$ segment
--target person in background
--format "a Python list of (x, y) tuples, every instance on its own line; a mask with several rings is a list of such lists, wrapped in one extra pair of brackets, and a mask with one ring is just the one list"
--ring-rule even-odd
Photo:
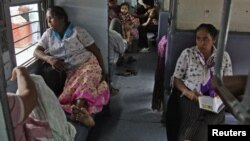
[(109, 56), (110, 72), (110, 76), (111, 94), (114, 95), (118, 94), (119, 90), (114, 85), (113, 81), (114, 73), (116, 69), (116, 64), (119, 58), (123, 57), (124, 54), (127, 48), (127, 41), (123, 39), (121, 35), (117, 32), (115, 30), (109, 29)]
[[(175, 69), (173, 76), (173, 90), (169, 98), (167, 111), (166, 114), (166, 118), (167, 136), (169, 141), (207, 141), (207, 126), (215, 124), (223, 124), (225, 119), (225, 110), (222, 110), (220, 113), (216, 114), (199, 108), (198, 96), (203, 95), (216, 96), (215, 92), (211, 85), (211, 80), (214, 75), (215, 62), (215, 58), (217, 50), (214, 45), (218, 32), (216, 28), (211, 24), (207, 24), (203, 23), (198, 26), (195, 31), (196, 39), (196, 45), (193, 47), (185, 49), (181, 54), (177, 61)], [(226, 51), (223, 56), (222, 69), (223, 75), (227, 76), (232, 74), (232, 69), (231, 60), (229, 55)]]
[(120, 12), (120, 8), (118, 4), (117, 6), (117, 0), (109, 0), (108, 7), (109, 5), (109, 7), (108, 11), (109, 9), (108, 14), (109, 17), (108, 20), (109, 25), (110, 23), (113, 18), (117, 18), (120, 16), (118, 16)]
[(147, 34), (148, 32), (152, 32), (152, 33), (156, 34), (158, 30), (158, 18), (159, 10), (155, 7), (154, 6), (154, 1), (152, 0), (142, 0), (144, 8), (148, 11), (141, 16), (139, 15), (140, 18), (145, 18), (146, 16), (146, 21), (142, 23), (141, 24), (138, 28), (139, 36), (138, 46), (141, 48), (140, 52), (149, 52), (149, 47), (148, 43)]
[[(137, 2), (138, 4), (136, 10), (136, 14), (139, 15), (143, 15), (147, 12), (147, 8), (146, 10), (143, 2), (143, 0), (138, 0)], [(144, 23), (146, 21), (146, 17), (141, 17), (139, 18), (140, 22), (140, 23)]]
[(137, 27), (139, 24), (139, 20), (131, 15), (129, 12), (129, 4), (127, 2), (123, 2), (125, 3), (120, 4), (120, 10), (119, 17), (122, 23), (123, 31), (123, 38), (126, 39), (126, 40), (128, 44), (132, 44), (132, 40), (136, 38), (137, 35), (138, 37), (138, 32)]
[(110, 93), (108, 85), (105, 80), (106, 78), (106, 74), (101, 54), (99, 48), (95, 45), (94, 40), (85, 29), (75, 26), (68, 21), (68, 17), (64, 9), (58, 6), (55, 6), (48, 9), (46, 13), (46, 17), (49, 27), (43, 34), (34, 52), (34, 56), (48, 63), (57, 71), (66, 71), (67, 76), (63, 91), (59, 98), (60, 103), (62, 107), (75, 127), (77, 128), (76, 140), (83, 140), (87, 138), (87, 130), (81, 129), (85, 127), (93, 127), (95, 124), (93, 117), (96, 113), (102, 111), (104, 105), (108, 104)]

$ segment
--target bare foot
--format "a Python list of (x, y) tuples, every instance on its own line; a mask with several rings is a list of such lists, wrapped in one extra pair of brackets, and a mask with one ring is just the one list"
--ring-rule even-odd
[(74, 115), (76, 121), (78, 121), (88, 127), (93, 127), (95, 125), (95, 121), (94, 120), (90, 114), (86, 109), (87, 108), (81, 107), (83, 108), (79, 108), (75, 106), (73, 108), (74, 113), (73, 111), (72, 115)]
[(76, 117), (78, 113), (79, 115), (80, 111), (81, 113), (80, 108), (86, 106), (86, 104), (85, 100), (79, 99), (77, 99), (71, 107), (72, 109), (72, 113), (70, 117), (70, 120), (75, 121), (76, 121)]

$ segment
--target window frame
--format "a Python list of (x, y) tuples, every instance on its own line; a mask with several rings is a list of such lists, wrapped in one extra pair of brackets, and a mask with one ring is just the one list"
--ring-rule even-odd
[[(0, 71), (0, 75), (3, 79), (0, 79), (0, 118), (1, 129), (0, 133), (3, 140), (10, 141), (15, 141), (14, 128), (13, 130), (11, 114), (9, 108), (8, 99), (6, 94), (8, 86), (10, 85), (10, 81), (9, 80), (11, 76), (11, 72), (12, 70), (16, 65), (16, 56), (14, 48), (14, 43), (12, 34), (11, 21), (10, 10), (10, 6), (18, 5), (22, 5), (36, 3), (41, 6), (38, 7), (39, 12), (40, 34), (43, 32), (46, 27), (46, 20), (43, 18), (45, 14), (45, 11), (40, 7), (43, 6), (45, 10), (45, 7), (49, 4), (50, 4), (52, 0), (24, 0), (26, 1), (18, 0), (0, 0), (0, 36), (4, 39), (0, 39), (0, 67), (1, 65)], [(34, 58), (33, 56), (31, 59), (33, 63), (23, 64), (27, 67), (30, 66), (35, 63)], [(13, 84), (12, 82), (11, 85)]]
[[(43, 1), (39, 0), (35, 0), (28, 2), (24, 2), (20, 0), (19, 2), (15, 1), (14, 2), (10, 4), (8, 8), (12, 7), (13, 6), (25, 5), (34, 4), (38, 4), (38, 10), (37, 10), (39, 18), (37, 22), (39, 23), (40, 27), (40, 31), (41, 32), (37, 31), (40, 36), (41, 36), (43, 32), (44, 26), (46, 22), (43, 17), (44, 13), (44, 12), (41, 7), (43, 6)], [(21, 63), (22, 64), (18, 64), (17, 55), (23, 54), (24, 56), (26, 52), (26, 51), (30, 49), (34, 49), (36, 47), (34, 46), (36, 43), (29, 45), (22, 50), (17, 52), (15, 50), (13, 35), (11, 30), (11, 37), (12, 38), (8, 38), (12, 41), (9, 42), (13, 42), (11, 44), (13, 50), (13, 54), (12, 54), (14, 57), (16, 62), (15, 65), (18, 65), (28, 67), (30, 63), (31, 64), (34, 63), (34, 57), (29, 58)], [(11, 19), (12, 17), (17, 16), (17, 15), (14, 15), (14, 16), (10, 16), (10, 19), (9, 25), (12, 30), (11, 23), (12, 25)], [(30, 22), (32, 23), (28, 23), (27, 25), (30, 25), (35, 22)], [(21, 38), (23, 39), (18, 39), (18, 41), (24, 39), (25, 37)], [(32, 36), (32, 33), (28, 35), (28, 36)], [(9, 14), (10, 15), (10, 10), (9, 11), (8, 10)], [(19, 15), (23, 15), (21, 14), (17, 14)], [(28, 11), (27, 13), (29, 13)], [(16, 29), (15, 27), (14, 29)]]

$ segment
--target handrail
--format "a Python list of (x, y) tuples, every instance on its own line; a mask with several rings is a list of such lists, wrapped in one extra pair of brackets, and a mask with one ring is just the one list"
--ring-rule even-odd
[(172, 0), (171, 2), (170, 17), (170, 23), (171, 21), (170, 27), (170, 31), (171, 33), (175, 31), (176, 25), (176, 18), (177, 14), (178, 0)]
[[(224, 54), (226, 44), (228, 35), (229, 25), (231, 10), (231, 0), (224, 0), (223, 10), (221, 26), (221, 30), (219, 35), (218, 44), (217, 43), (218, 50), (216, 54), (215, 74), (216, 80), (216, 88), (218, 89), (219, 93), (220, 96), (225, 104), (242, 124), (250, 124), (250, 115), (249, 106), (247, 106), (248, 108), (247, 110), (246, 107), (244, 104), (244, 103), (250, 105), (245, 101), (247, 100), (243, 100), (243, 102), (241, 103), (235, 98), (229, 90), (225, 87), (223, 82), (221, 68), (222, 70), (222, 62)], [(248, 86), (250, 89), (250, 82), (248, 82)], [(250, 97), (249, 95), (246, 96)], [(249, 110), (249, 114), (248, 112)]]

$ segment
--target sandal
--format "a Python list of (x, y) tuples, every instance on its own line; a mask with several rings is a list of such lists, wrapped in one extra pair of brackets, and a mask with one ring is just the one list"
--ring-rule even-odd
[(115, 88), (112, 86), (111, 87), (111, 96), (113, 96), (118, 95), (119, 91), (119, 89)]
[(133, 75), (137, 75), (137, 71), (133, 69), (126, 69), (126, 72), (128, 72), (132, 74)]
[(125, 71), (116, 73), (116, 75), (125, 76), (133, 76), (137, 75), (137, 71), (133, 69), (126, 69)]
[(123, 72), (119, 72), (115, 74), (117, 75), (122, 76), (132, 76), (131, 72), (125, 72), (127, 71)]

